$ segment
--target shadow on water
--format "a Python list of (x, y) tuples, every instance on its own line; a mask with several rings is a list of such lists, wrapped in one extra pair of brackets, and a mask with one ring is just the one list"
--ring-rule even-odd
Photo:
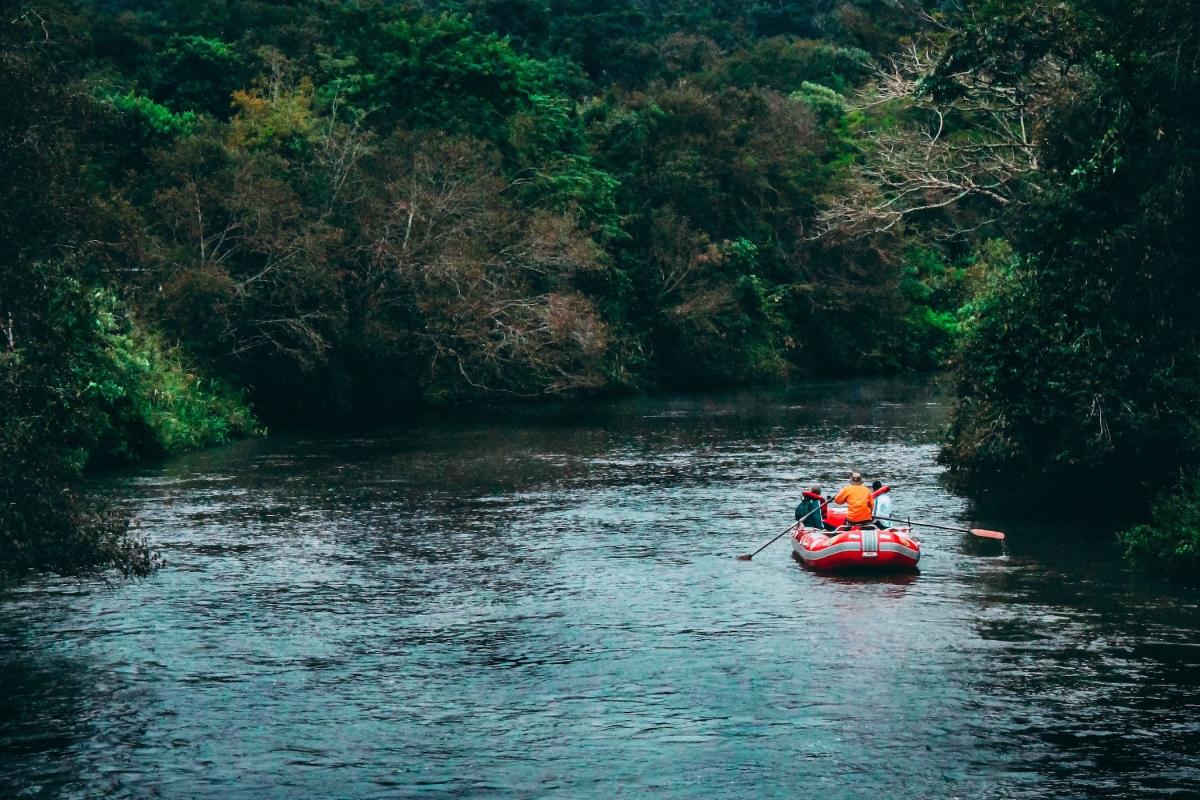
[(917, 583), (920, 577), (919, 570), (912, 569), (905, 571), (896, 571), (880, 573), (864, 570), (848, 570), (835, 575), (824, 576), (835, 585), (867, 585), (901, 587), (910, 587)]
[(1008, 555), (1008, 546), (1005, 540), (999, 540), (975, 536), (971, 534), (962, 534), (961, 539), (962, 552), (975, 557), (986, 558), (1000, 558)]
[[(26, 590), (13, 590), (0, 597), (7, 609), (38, 607), (53, 614), (36, 620), (32, 631), (5, 618), (0, 630), (0, 768), (0, 796), (7, 798), (112, 797), (142, 797), (157, 790), (152, 748), (147, 748), (145, 711), (146, 689), (129, 680), (134, 668), (126, 663), (115, 670), (98, 671), (75, 655), (60, 655), (38, 646), (49, 631), (67, 632), (68, 618), (58, 616), (79, 592), (66, 584), (51, 590), (49, 605)], [(73, 631), (87, 638), (93, 632)]]
[(1190, 796), (1200, 790), (1200, 775), (1185, 753), (1200, 739), (1200, 647), (1195, 641), (1200, 617), (1187, 589), (1163, 580), (1133, 575), (1120, 563), (1112, 525), (1044, 523), (1013, 522), (1005, 556), (974, 575), (969, 594), (984, 612), (975, 625), (991, 666), (974, 687), (988, 702), (981, 703), (999, 760), (1022, 764), (1038, 778), (1038, 795), (1138, 798), (1157, 795)]
[[(0, 740), (0, 787), (5, 797), (17, 796), (18, 792), (29, 792), (28, 778), (32, 776), (36, 793), (29, 796), (52, 796), (62, 787), (78, 780), (77, 767), (69, 757), (73, 749), (88, 736), (84, 720), (86, 707), (91, 704), (88, 688), (79, 681), (85, 671), (81, 665), (66, 661), (43, 658), (16, 643), (10, 632), (3, 634), (3, 654), (0, 658), (0, 679), (5, 690), (0, 697), (0, 718), (3, 722)], [(27, 780), (9, 784), (15, 764), (21, 764), (20, 772)]]
[(916, 583), (920, 576), (920, 567), (904, 568), (896, 568), (884, 571), (870, 568), (847, 568), (834, 573), (827, 573), (805, 567), (801, 558), (793, 551), (792, 560), (805, 572), (824, 579), (833, 585), (865, 585), (910, 586)]

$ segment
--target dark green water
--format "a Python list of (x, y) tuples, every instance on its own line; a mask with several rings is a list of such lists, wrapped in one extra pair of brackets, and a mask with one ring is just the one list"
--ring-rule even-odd
[[(938, 397), (903, 384), (821, 386), (822, 391), (647, 399), (594, 406), (570, 416), (531, 412), (496, 421), (437, 422), (363, 434), (278, 435), (113, 479), (105, 490), (130, 505), (170, 563), (154, 579), (128, 584), (43, 580), (0, 596), (0, 798), (614, 798), (968, 797), (1013, 798), (1200, 796), (1200, 616), (1194, 591), (1126, 573), (1104, 532), (1075, 525), (977, 517), (968, 502), (947, 490), (933, 460), (947, 405)], [(890, 482), (899, 514), (1007, 530), (1008, 553), (980, 552), (958, 534), (926, 531), (920, 575), (872, 579), (830, 578), (803, 571), (782, 540), (749, 563), (735, 561), (787, 526), (800, 489), (815, 480), (832, 489), (852, 466)]]

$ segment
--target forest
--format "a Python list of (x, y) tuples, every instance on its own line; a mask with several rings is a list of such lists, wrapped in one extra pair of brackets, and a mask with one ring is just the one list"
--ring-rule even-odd
[(571, 0), (0, 1), (0, 570), (7, 573), (153, 570), (156, 557), (121, 513), (89, 497), (88, 475), (298, 422), (394, 419), (413, 408), (503, 404), (668, 389), (696, 389), (899, 372), (951, 375), (958, 401), (940, 458), (967, 490), (1052, 495), (1063, 513), (1120, 496), (1127, 558), (1144, 569), (1200, 573), (1200, 227), (1200, 128), (1200, 3), (1181, 0), (790, 1)]

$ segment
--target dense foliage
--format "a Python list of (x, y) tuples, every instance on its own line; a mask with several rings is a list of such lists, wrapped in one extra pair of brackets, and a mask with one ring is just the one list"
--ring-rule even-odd
[[(912, 25), (909, 14), (885, 2), (724, 3), (466, 0), (393, 3), (304, 0), (277, 3), (9, 2), (4, 7), (0, 51), (4, 61), (3, 306), (8, 407), (5, 451), (36, 457), (40, 466), (9, 458), (0, 491), (7, 499), (32, 494), (63, 515), (56, 524), (31, 521), (37, 503), (8, 502), (3, 520), (11, 552), (31, 554), (40, 529), (68, 530), (83, 507), (60, 492), (88, 466), (155, 455), (224, 440), (254, 428), (248, 403), (267, 419), (392, 414), (404, 406), (677, 385), (700, 386), (780, 379), (786, 375), (936, 366), (949, 352), (963, 254), (894, 230), (873, 237), (816, 237), (818, 208), (860, 154), (867, 118), (847, 100), (872, 75), (872, 56), (891, 50)], [(8, 563), (74, 569), (47, 552)]]
[[(75, 570), (120, 560), (123, 522), (90, 512), (72, 487), (87, 466), (163, 454), (243, 435), (263, 419), (394, 414), (404, 407), (674, 386), (708, 386), (944, 365), (958, 347), (959, 404), (944, 459), (976, 485), (1074, 476), (1094, 486), (1170, 483), (1200, 452), (1200, 356), (1197, 348), (1196, 179), (1197, 10), (1191, 2), (988, 2), (573, 0), (286, 0), (282, 2), (4, 1), (0, 23), (0, 324), (5, 415), (0, 497), (8, 564)], [(56, 532), (89, 530), (96, 557), (54, 557)]]
[(155, 562), (144, 542), (130, 532), (125, 514), (99, 506), (80, 491), (80, 476), (88, 462), (121, 461), (219, 441), (252, 427), (249, 411), (237, 394), (220, 383), (196, 375), (184, 358), (156, 334), (137, 325), (126, 306), (101, 278), (86, 246), (96, 202), (87, 175), (78, 174), (97, 138), (118, 135), (104, 114), (62, 66), (62, 55), (49, 40), (28, 37), (43, 24), (35, 15), (20, 16), (3, 9), (8, 26), (0, 26), (0, 50), (5, 80), (0, 81), (0, 211), (0, 410), (0, 576), (47, 568), (69, 575), (113, 566), (127, 573), (145, 573)]
[(1200, 576), (1200, 473), (1192, 472), (1182, 475), (1177, 489), (1162, 493), (1154, 505), (1151, 523), (1136, 526), (1120, 534), (1127, 556), (1132, 563), (1146, 570), (1192, 576)]
[(1100, 3), (1078, 0), (1068, 4), (992, 3), (950, 49), (948, 59), (957, 70), (987, 71), (1022, 91), (1052, 94), (1041, 129), (1039, 192), (1010, 234), (1017, 252), (976, 299), (959, 371), (960, 404), (947, 454), (952, 464), (977, 478), (1034, 480), (1067, 472), (1106, 491), (1169, 479), (1200, 454), (1200, 322), (1194, 310), (1200, 294), (1200, 229), (1193, 223), (1200, 206), (1200, 185), (1195, 168), (1200, 150), (1194, 110), (1200, 97), (1200, 8), (1189, 2)]

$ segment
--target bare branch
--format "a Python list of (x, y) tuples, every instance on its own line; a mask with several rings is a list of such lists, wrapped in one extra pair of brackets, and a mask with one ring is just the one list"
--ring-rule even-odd
[(815, 239), (835, 231), (855, 236), (887, 231), (915, 214), (946, 208), (972, 198), (999, 209), (1022, 205), (1024, 191), (1037, 185), (1031, 180), (1038, 170), (1038, 121), (1061, 78), (1050, 60), (1033, 71), (1025, 86), (1007, 86), (983, 71), (963, 71), (938, 77), (960, 89), (949, 99), (938, 98), (929, 88), (940, 62), (934, 46), (913, 42), (878, 69), (875, 78), (857, 99), (856, 107), (865, 113), (888, 105), (913, 121), (872, 131), (863, 159), (853, 167), (841, 196), (829, 201), (819, 215)]

